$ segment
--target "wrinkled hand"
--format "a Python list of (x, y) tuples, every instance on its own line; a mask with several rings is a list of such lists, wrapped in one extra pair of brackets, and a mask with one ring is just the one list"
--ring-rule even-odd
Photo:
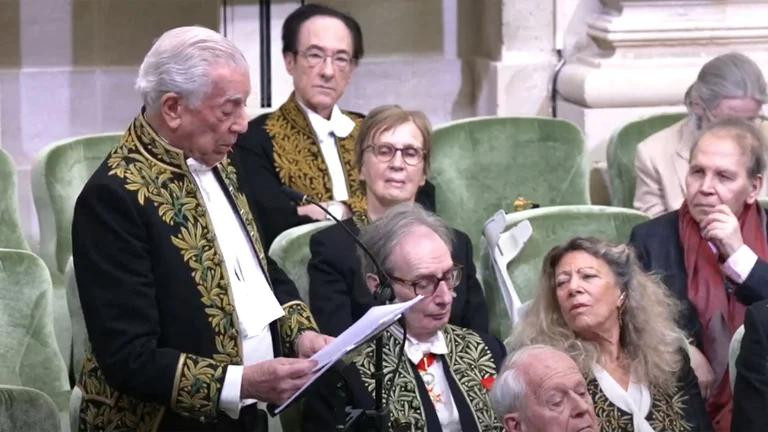
[(710, 396), (714, 383), (714, 373), (708, 361), (701, 351), (693, 345), (689, 345), (689, 349), (691, 365), (698, 379), (699, 384), (702, 397), (706, 400)]
[(727, 259), (734, 253), (744, 244), (738, 219), (727, 205), (722, 204), (715, 207), (710, 214), (703, 219), (700, 224), (701, 233), (703, 238), (713, 243), (723, 257)]
[(241, 398), (251, 398), (276, 404), (281, 404), (302, 387), (308, 380), (313, 369), (317, 364), (315, 360), (286, 358), (282, 357), (249, 365), (244, 367), (241, 389)]
[(333, 337), (321, 334), (314, 331), (306, 331), (301, 334), (297, 342), (297, 353), (300, 358), (308, 358), (336, 339)]

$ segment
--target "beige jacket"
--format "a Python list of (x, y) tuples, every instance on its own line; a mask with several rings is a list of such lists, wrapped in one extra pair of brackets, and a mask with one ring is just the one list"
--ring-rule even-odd
[[(693, 119), (689, 116), (674, 124), (648, 137), (638, 145), (635, 160), (636, 183), (633, 206), (653, 217), (678, 209), (681, 205), (685, 196), (685, 179), (688, 168), (690, 150), (698, 135)], [(768, 138), (768, 122), (763, 122), (760, 128)], [(768, 182), (764, 182), (761, 196), (768, 196)]]

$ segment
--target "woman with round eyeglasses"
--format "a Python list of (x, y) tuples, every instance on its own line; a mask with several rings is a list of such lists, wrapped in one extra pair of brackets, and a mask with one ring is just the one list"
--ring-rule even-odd
[[(373, 109), (363, 122), (357, 139), (355, 156), (361, 185), (364, 189), (367, 202), (365, 214), (356, 214), (342, 222), (356, 234), (370, 222), (378, 219), (389, 209), (400, 203), (414, 203), (420, 186), (425, 185), (428, 168), (431, 139), (431, 126), (425, 115), (418, 111), (409, 111), (393, 104)], [(341, 226), (335, 225), (314, 234), (310, 241), (311, 258), (308, 265), (310, 306), (317, 323), (325, 334), (337, 336), (363, 315), (375, 302), (361, 275), (356, 245)], [(453, 262), (459, 265), (454, 276), (458, 279), (454, 291), (454, 297), (449, 323), (486, 333), (488, 329), (487, 309), (472, 259), (472, 246), (467, 234), (453, 229), (454, 239), (452, 247)]]

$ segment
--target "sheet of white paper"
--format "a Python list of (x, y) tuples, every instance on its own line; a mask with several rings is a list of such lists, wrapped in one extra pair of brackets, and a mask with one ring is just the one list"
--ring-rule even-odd
[(321, 375), (331, 366), (345, 355), (370, 339), (377, 334), (391, 325), (406, 311), (424, 297), (420, 295), (407, 302), (373, 307), (332, 342), (311, 357), (318, 362), (310, 380), (284, 403), (274, 410), (276, 415), (284, 409), (316, 379)]

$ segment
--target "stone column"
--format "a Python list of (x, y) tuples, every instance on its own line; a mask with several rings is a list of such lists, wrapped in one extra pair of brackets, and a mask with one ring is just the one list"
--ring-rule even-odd
[(559, 58), (555, 45), (555, 0), (490, 0), (474, 7), (479, 9), (481, 26), (476, 29), (481, 32), (481, 39), (477, 41), (477, 51), (479, 55), (475, 62), (476, 114), (509, 116), (530, 115), (551, 116), (550, 91), (553, 74)]

